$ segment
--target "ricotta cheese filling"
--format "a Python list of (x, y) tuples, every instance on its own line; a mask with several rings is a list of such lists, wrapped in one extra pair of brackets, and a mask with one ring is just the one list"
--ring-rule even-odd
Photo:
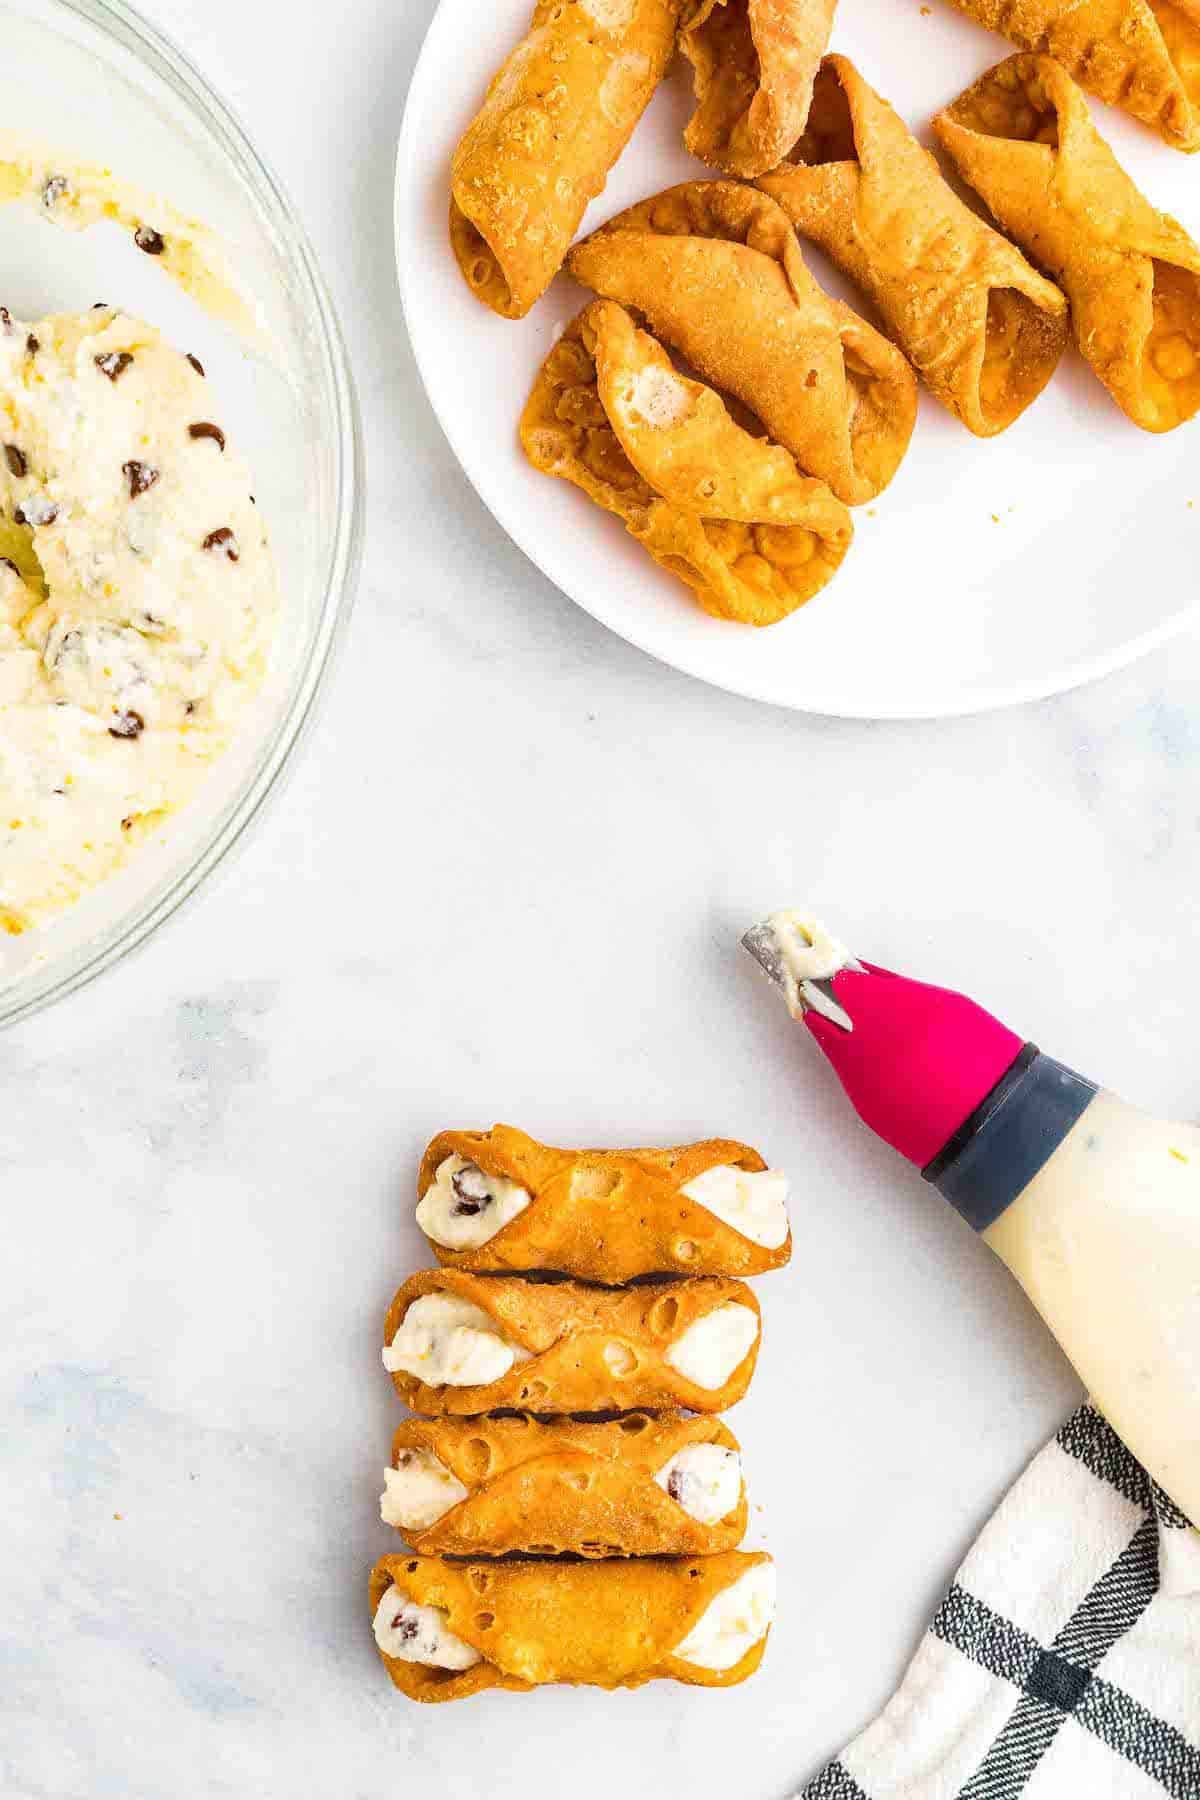
[(730, 1514), (740, 1503), (742, 1488), (742, 1470), (738, 1452), (717, 1444), (695, 1444), (686, 1446), (668, 1461), (655, 1477), (656, 1482), (693, 1518), (704, 1524), (715, 1523)]
[(776, 1600), (776, 1575), (773, 1563), (767, 1561), (753, 1566), (732, 1585), (715, 1596), (696, 1624), (674, 1651), (674, 1656), (701, 1668), (721, 1672), (734, 1668), (752, 1648), (765, 1637), (774, 1620)]
[(438, 1166), (434, 1180), (415, 1209), (418, 1226), (435, 1243), (454, 1250), (477, 1248), (486, 1243), (531, 1203), (527, 1190), (507, 1178), (489, 1174), (459, 1154), (451, 1154)]
[(666, 1353), (666, 1361), (688, 1380), (701, 1388), (715, 1390), (723, 1386), (756, 1341), (759, 1330), (758, 1316), (741, 1302), (726, 1302), (695, 1321), (670, 1345)]
[(732, 1165), (721, 1165), (705, 1171), (683, 1186), (681, 1192), (754, 1243), (769, 1249), (779, 1248), (787, 1239), (789, 1227), (786, 1206), (790, 1184), (785, 1173), (774, 1170), (748, 1172)]
[(386, 1656), (454, 1671), (466, 1670), (482, 1660), (479, 1652), (449, 1631), (445, 1609), (418, 1604), (394, 1583), (381, 1597), (373, 1622), (374, 1635), (379, 1648)]
[(247, 469), (221, 421), (220, 402), (199, 366), (144, 323), (106, 306), (21, 323), (0, 310), (0, 924), (13, 937), (36, 926), (121, 867), (167, 815), (187, 802), (225, 749), (265, 672), (279, 607), (277, 575)]
[(396, 1466), (385, 1468), (385, 1490), (379, 1502), (382, 1521), (397, 1528), (419, 1532), (429, 1528), (467, 1497), (468, 1490), (433, 1453), (422, 1447), (412, 1447), (399, 1452)]
[(511, 1367), (529, 1360), (531, 1353), (505, 1336), (491, 1315), (456, 1294), (435, 1292), (421, 1296), (409, 1306), (392, 1341), (381, 1353), (386, 1370), (409, 1374), (432, 1386), (462, 1387), (488, 1384), (501, 1378)]

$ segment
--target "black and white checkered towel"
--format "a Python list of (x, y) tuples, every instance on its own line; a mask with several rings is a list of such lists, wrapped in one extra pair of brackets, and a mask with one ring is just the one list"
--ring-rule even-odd
[(797, 1800), (1098, 1800), (1200, 1800), (1200, 1535), (1147, 1474), (1096, 1410), (1085, 1404), (1031, 1464), (981, 1534), (942, 1603), (897, 1693), (879, 1718), (797, 1796)]

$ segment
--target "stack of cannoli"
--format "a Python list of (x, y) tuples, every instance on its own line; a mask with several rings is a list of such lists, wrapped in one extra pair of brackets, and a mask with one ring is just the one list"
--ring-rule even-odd
[(745, 1394), (757, 1361), (762, 1317), (744, 1277), (782, 1266), (790, 1256), (786, 1177), (741, 1142), (713, 1140), (668, 1150), (574, 1151), (550, 1147), (507, 1125), (485, 1132), (445, 1131), (431, 1142), (420, 1168), (416, 1217), (441, 1266), (412, 1276), (395, 1295), (385, 1321), (383, 1363), (414, 1415), (396, 1430), (380, 1512), (411, 1549), (381, 1558), (370, 1579), (376, 1645), (394, 1683), (412, 1699), (436, 1702), (495, 1687), (519, 1690), (560, 1682), (631, 1688), (658, 1677), (722, 1687), (743, 1681), (760, 1663), (775, 1608), (771, 1558), (740, 1550), (748, 1512), (738, 1441), (718, 1415)]
[[(539, 0), (528, 32), (499, 72), (453, 159), (450, 234), (463, 275), (479, 299), (504, 318), (522, 318), (562, 267), (597, 296), (548, 353), (520, 422), (521, 446), (536, 469), (568, 481), (616, 518), (715, 617), (763, 627), (783, 619), (829, 584), (852, 544), (851, 508), (876, 498), (897, 473), (915, 426), (918, 378), (978, 438), (1011, 427), (1048, 384), (1071, 337), (1129, 419), (1150, 432), (1168, 431), (1200, 411), (1200, 253), (1183, 229), (1144, 200), (1091, 124), (1079, 84), (1133, 113), (1179, 149), (1200, 148), (1200, 14), (1193, 0), (957, 0), (953, 2), (1029, 51), (993, 69), (933, 122), (938, 141), (991, 210), (994, 226), (963, 202), (902, 120), (844, 56), (826, 55), (836, 0)], [(723, 178), (691, 181), (627, 209), (579, 244), (575, 235), (678, 48), (691, 66), (697, 106), (684, 134), (687, 148)], [(802, 258), (797, 234), (818, 244), (864, 292), (884, 332), (820, 289)]]

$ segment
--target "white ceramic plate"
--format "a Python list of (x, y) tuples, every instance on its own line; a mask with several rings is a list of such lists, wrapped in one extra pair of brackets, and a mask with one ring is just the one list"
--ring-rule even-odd
[[(507, 532), (556, 584), (596, 618), (662, 660), (723, 688), (794, 708), (855, 717), (924, 717), (965, 713), (1048, 695), (1107, 672), (1166, 640), (1186, 622), (1200, 592), (1200, 423), (1155, 439), (1128, 423), (1072, 350), (1045, 395), (1000, 439), (978, 442), (924, 393), (913, 445), (894, 482), (878, 501), (855, 512), (856, 540), (839, 575), (818, 597), (782, 624), (760, 631), (709, 619), (676, 580), (657, 569), (621, 527), (570, 486), (535, 473), (518, 450), (515, 425), (537, 370), (560, 329), (589, 297), (564, 276), (522, 323), (494, 318), (466, 289), (447, 243), (449, 157), (494, 71), (527, 27), (532, 0), (441, 0), (412, 82), (400, 143), (396, 189), (396, 249), (407, 323), (432, 404), (469, 478)], [(833, 40), (928, 142), (928, 119), (1010, 47), (934, 0), (929, 14), (913, 0), (841, 0)], [(584, 224), (588, 229), (635, 199), (706, 172), (682, 147), (681, 131), (690, 111), (689, 71), (679, 59)], [(1200, 177), (1194, 160), (1168, 148), (1131, 120), (1095, 103), (1098, 125), (1149, 197), (1200, 236)], [(828, 263), (808, 245), (805, 255), (823, 285), (864, 307)]]

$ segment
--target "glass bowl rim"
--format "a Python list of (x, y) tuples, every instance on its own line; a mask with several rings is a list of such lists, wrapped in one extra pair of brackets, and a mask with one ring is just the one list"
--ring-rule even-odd
[(284, 248), (319, 327), (318, 342), (332, 408), (335, 491), (334, 530), (312, 643), (289, 705), (258, 754), (252, 776), (222, 812), (211, 832), (175, 875), (88, 942), (15, 985), (9, 998), (0, 989), (0, 1028), (16, 1023), (74, 992), (138, 948), (190, 898), (231, 851), (275, 791), (309, 725), (352, 610), (362, 549), (364, 514), (364, 452), (358, 404), (348, 353), (330, 294), (303, 225), (272, 168), (252, 144), (241, 123), (184, 52), (124, 0), (55, 0), (56, 5), (95, 27), (129, 51), (200, 120), (233, 167)]

